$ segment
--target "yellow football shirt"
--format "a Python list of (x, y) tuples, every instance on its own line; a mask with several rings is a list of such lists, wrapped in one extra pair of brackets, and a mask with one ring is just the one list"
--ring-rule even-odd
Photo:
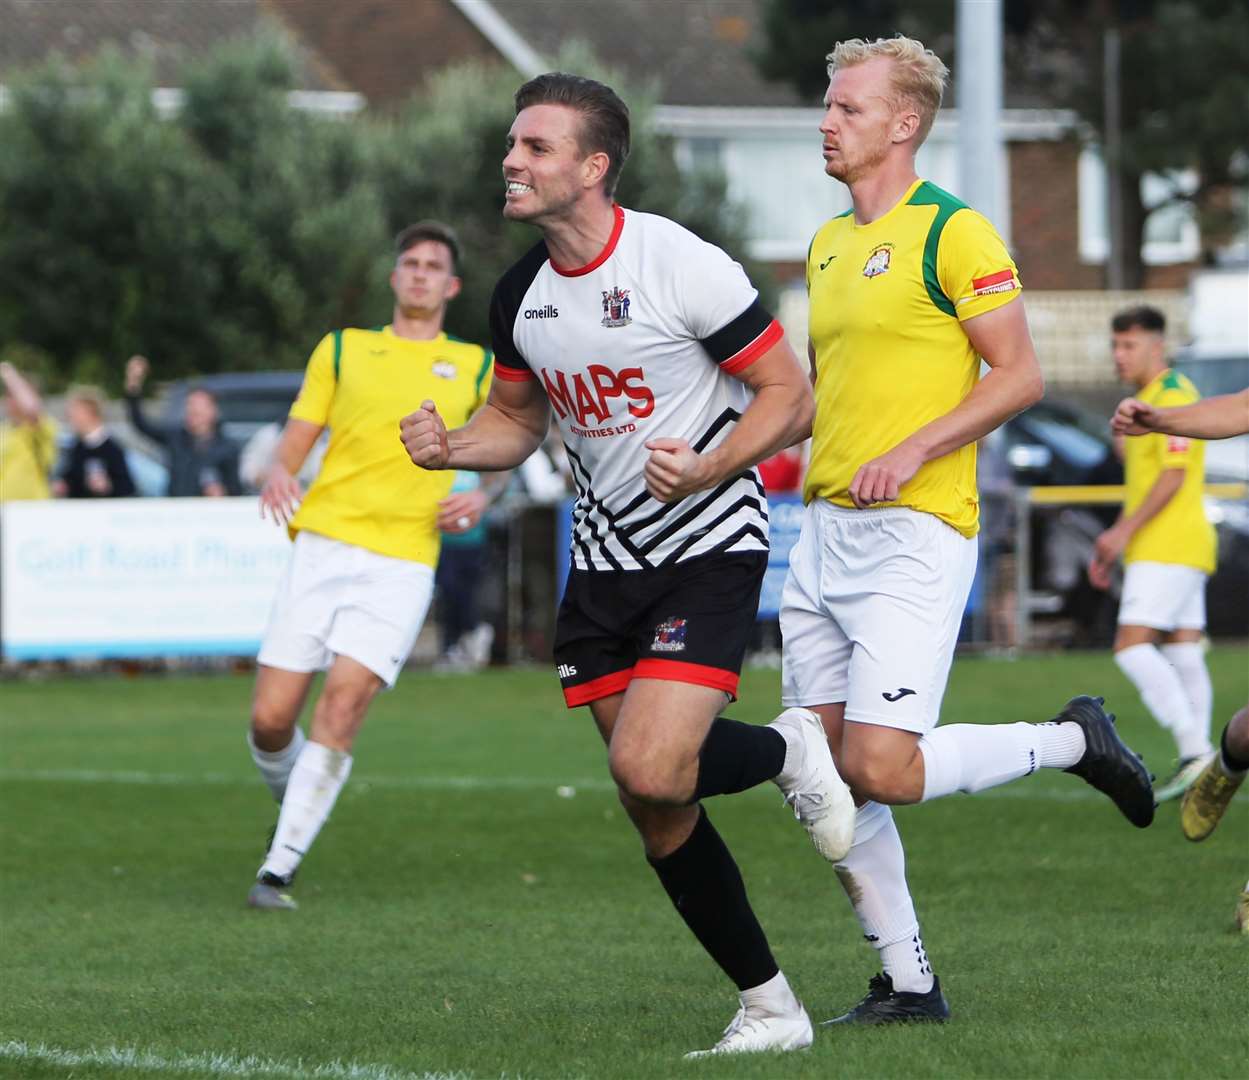
[[(1011, 302), (1021, 291), (1017, 268), (990, 222), (932, 183), (917, 179), (897, 205), (874, 222), (859, 226), (849, 211), (827, 222), (815, 235), (808, 254), (809, 334), (816, 355), (816, 416), (804, 499), (822, 498), (840, 506), (853, 507), (848, 491), (858, 467), (893, 448), (923, 426), (957, 407), (979, 379), (980, 361), (960, 323)], [(934, 514), (968, 537), (978, 531), (979, 502), (976, 481), (976, 449), (973, 443), (923, 465), (891, 504)]]
[(49, 476), (57, 455), (56, 437), (57, 425), (50, 417), (41, 416), (35, 422), (16, 424), (6, 421), (0, 423), (0, 501), (35, 500), (49, 499), (50, 493)]
[[(1216, 564), (1217, 543), (1215, 531), (1205, 514), (1203, 500), (1205, 446), (1203, 441), (1158, 433), (1126, 438), (1124, 452), (1126, 493), (1123, 513), (1131, 514), (1140, 506), (1164, 470), (1183, 468), (1186, 473), (1181, 487), (1159, 512), (1136, 532), (1124, 553), (1124, 563), (1143, 561), (1187, 565), (1212, 575)], [(1200, 396), (1193, 384), (1184, 376), (1169, 369), (1161, 373), (1137, 394), (1138, 399), (1158, 407), (1170, 407), (1190, 404), (1199, 400)]]
[(460, 426), (484, 403), (491, 378), (492, 354), (482, 347), (442, 334), (427, 342), (400, 338), (388, 327), (373, 330), (345, 329), (325, 336), (309, 360), (300, 392), (289, 416), (330, 428), (330, 440), (319, 472), (291, 523), (291, 535), (306, 530), (382, 554), (436, 566), (441, 539), (436, 525), (437, 503), (451, 492), (454, 471), (427, 471), (412, 464), (399, 438), (399, 421), (426, 400), (433, 400), (448, 429)]

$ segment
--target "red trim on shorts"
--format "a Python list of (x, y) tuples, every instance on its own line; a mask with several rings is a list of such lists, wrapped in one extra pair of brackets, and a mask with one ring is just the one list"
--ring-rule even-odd
[(566, 705), (569, 709), (625, 691), (634, 675), (634, 669), (630, 668), (608, 674), (583, 684), (563, 689)]
[(638, 661), (632, 672), (632, 678), (648, 678), (680, 682), (709, 687), (725, 691), (735, 698), (740, 678), (738, 673), (705, 665), (657, 658), (645, 658)]
[(720, 364), (721, 369), (732, 376), (748, 367), (783, 337), (783, 328), (777, 320), (773, 319), (769, 326), (750, 343), (734, 355)]
[(494, 377), (507, 381), (522, 382), (536, 379), (536, 375), (532, 371), (527, 369), (523, 370), (512, 368), (504, 365), (496, 359), (494, 366)]
[(612, 207), (615, 219), (612, 231), (605, 246), (595, 259), (582, 267), (568, 269), (562, 268), (550, 260), (551, 267), (558, 274), (565, 277), (573, 277), (582, 276), (591, 272), (603, 264), (613, 253), (622, 231), (625, 218), (623, 209), (617, 204), (613, 203)]

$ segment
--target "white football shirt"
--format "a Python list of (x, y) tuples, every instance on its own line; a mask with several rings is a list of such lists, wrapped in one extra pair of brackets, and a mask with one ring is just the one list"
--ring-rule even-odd
[(743, 370), (782, 338), (781, 326), (763, 308), (742, 267), (722, 251), (666, 218), (614, 208), (615, 227), (603, 251), (589, 265), (571, 270), (554, 266), (542, 241), (500, 278), (490, 307), (496, 378), (515, 381), (537, 379), (547, 394), (567, 449), (578, 493), (573, 513), (572, 562), (579, 569), (637, 570), (656, 567), (715, 552), (767, 551), (767, 501), (756, 469), (744, 470), (716, 487), (665, 505), (646, 492), (642, 471), (651, 453), (644, 444), (654, 438), (683, 438), (698, 452), (714, 448), (726, 438), (752, 398), (750, 390), (732, 375)]

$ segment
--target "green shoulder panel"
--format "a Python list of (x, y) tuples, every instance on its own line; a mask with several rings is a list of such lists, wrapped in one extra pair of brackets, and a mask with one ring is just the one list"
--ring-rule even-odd
[(493, 355), (490, 349), (482, 349), (483, 357), (482, 362), (476, 378), (474, 390), (477, 398), (480, 399), (482, 384), (491, 367), (493, 360)]
[(333, 333), (334, 342), (333, 365), (335, 383), (339, 381), (341, 368), (341, 361), (343, 345), (343, 329), (336, 329)]
[(957, 316), (955, 305), (941, 288), (937, 272), (937, 255), (940, 238), (946, 224), (957, 211), (968, 208), (966, 204), (930, 182), (924, 181), (908, 201), (908, 205), (937, 207), (926, 238), (923, 255), (923, 278), (930, 299), (938, 309), (953, 317)]
[(1173, 390), (1182, 391), (1189, 390), (1191, 387), (1184, 385), (1187, 381), (1177, 372), (1173, 370), (1169, 370), (1165, 374), (1161, 383), (1160, 390)]

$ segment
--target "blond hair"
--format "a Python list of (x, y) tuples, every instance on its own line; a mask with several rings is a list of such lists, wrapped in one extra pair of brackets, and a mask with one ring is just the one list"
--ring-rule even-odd
[(87, 384), (75, 384), (68, 388), (65, 396), (66, 402), (76, 400), (81, 402), (93, 411), (97, 419), (103, 418), (106, 397), (102, 389), (96, 386)]
[(858, 65), (878, 57), (884, 57), (893, 61), (890, 78), (893, 94), (890, 104), (896, 109), (907, 103), (917, 111), (920, 121), (916, 143), (917, 148), (927, 138), (940, 106), (950, 72), (943, 61), (919, 41), (899, 34), (892, 38), (879, 38), (872, 41), (857, 38), (839, 42), (826, 58), (830, 80), (837, 70)]

